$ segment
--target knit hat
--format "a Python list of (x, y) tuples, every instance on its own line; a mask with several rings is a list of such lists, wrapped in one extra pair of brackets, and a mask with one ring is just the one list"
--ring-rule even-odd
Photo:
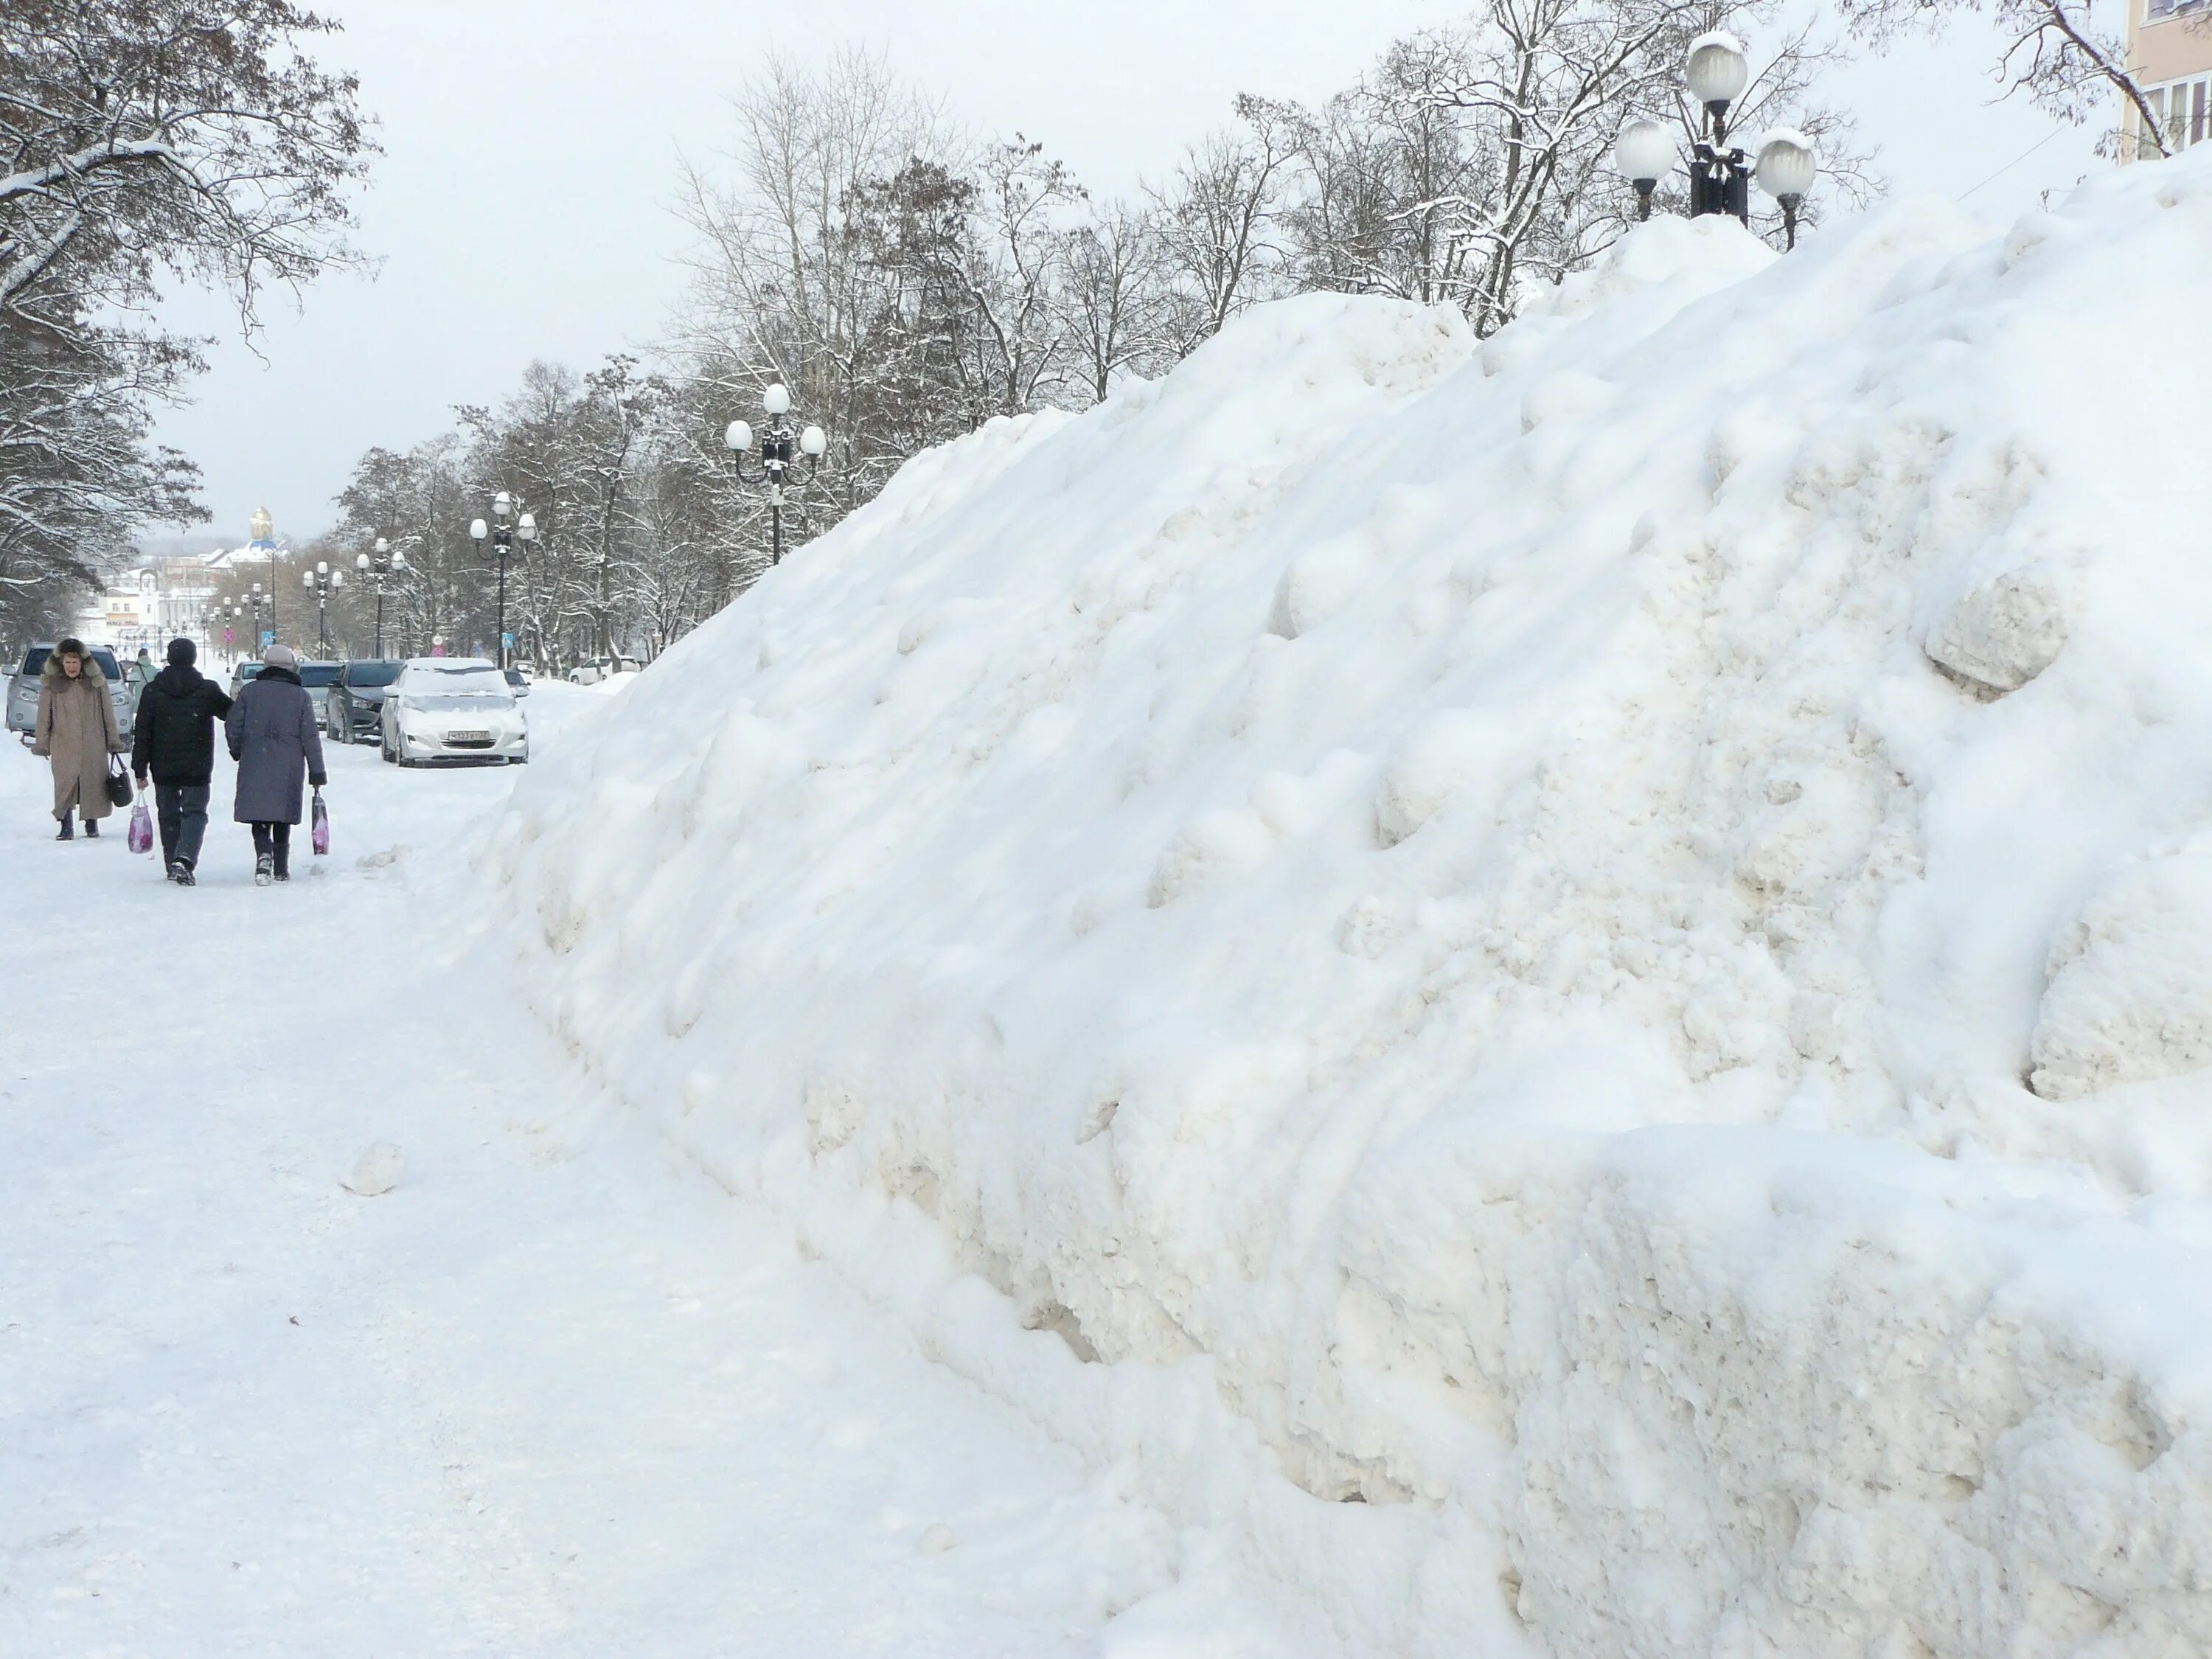
[(172, 665), (191, 665), (196, 661), (196, 645), (190, 638), (180, 636), (171, 640), (167, 651), (167, 662)]
[(280, 644), (272, 644), (263, 653), (264, 666), (288, 670), (296, 670), (297, 658), (293, 650)]

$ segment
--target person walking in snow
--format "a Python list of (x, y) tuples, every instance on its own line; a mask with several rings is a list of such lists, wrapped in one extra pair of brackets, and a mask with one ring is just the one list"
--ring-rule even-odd
[(58, 841), (74, 838), (72, 812), (82, 815), (88, 837), (97, 837), (99, 823), (112, 810), (106, 789), (107, 759), (123, 750), (110, 693), (100, 672), (80, 639), (68, 637), (57, 643), (41, 670), (32, 753), (49, 759), (54, 787), (53, 814), (59, 824)]
[(131, 670), (131, 690), (141, 697), (146, 689), (158, 675), (147, 647), (142, 646)]
[(179, 636), (167, 646), (167, 663), (140, 696), (135, 723), (131, 763), (142, 793), (153, 782), (164, 866), (170, 879), (179, 885), (191, 886), (207, 822), (214, 757), (214, 721), (227, 715), (233, 705), (228, 695), (196, 671), (196, 646), (191, 639)]
[(227, 744), (238, 766), (234, 818), (252, 827), (256, 858), (255, 884), (289, 881), (289, 831), (302, 820), (302, 773), (316, 789), (326, 785), (327, 777), (313, 705), (299, 677), (295, 654), (288, 647), (273, 644), (263, 653), (264, 671), (242, 689), (226, 718)]

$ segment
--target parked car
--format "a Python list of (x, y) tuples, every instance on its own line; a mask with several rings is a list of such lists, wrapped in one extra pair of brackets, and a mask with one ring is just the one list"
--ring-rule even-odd
[(504, 671), (504, 677), (516, 698), (526, 697), (530, 693), (530, 677), (527, 672), (522, 668), (511, 666)]
[(641, 665), (635, 659), (626, 656), (597, 658), (579, 665), (568, 672), (567, 683), (585, 686), (594, 685), (616, 676), (641, 672)]
[(381, 706), (391, 686), (398, 678), (405, 663), (398, 659), (362, 659), (344, 663), (335, 684), (329, 689), (325, 722), (329, 737), (336, 743), (349, 744), (381, 738)]
[(526, 763), (530, 755), (526, 718), (500, 668), (488, 659), (465, 658), (420, 658), (408, 660), (386, 692), (380, 708), (381, 758), (404, 767), (444, 762), (482, 761), (495, 764)]
[[(6, 729), (19, 733), (27, 745), (34, 740), (40, 676), (52, 649), (53, 641), (30, 645), (19, 667), (10, 678), (6, 702)], [(137, 692), (125, 680), (112, 649), (103, 645), (88, 647), (92, 659), (107, 682), (119, 732), (127, 742), (134, 732)]]
[(302, 685), (308, 692), (315, 710), (319, 724), (327, 732), (327, 702), (329, 695), (344, 665), (342, 662), (329, 660), (301, 660), (297, 669)]
[(241, 659), (233, 668), (228, 694), (235, 699), (246, 684), (258, 677), (264, 665), (258, 659)]

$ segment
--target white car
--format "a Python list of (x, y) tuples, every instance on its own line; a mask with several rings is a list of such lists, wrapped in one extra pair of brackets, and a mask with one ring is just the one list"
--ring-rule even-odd
[(641, 665), (635, 659), (626, 656), (617, 656), (613, 658), (599, 658), (585, 662), (569, 671), (566, 678), (569, 684), (582, 686), (596, 685), (616, 677), (641, 672)]
[(404, 767), (439, 763), (479, 762), (498, 764), (526, 763), (530, 756), (527, 719), (501, 670), (488, 659), (465, 658), (422, 658), (408, 660), (386, 694), (380, 708), (381, 758)]

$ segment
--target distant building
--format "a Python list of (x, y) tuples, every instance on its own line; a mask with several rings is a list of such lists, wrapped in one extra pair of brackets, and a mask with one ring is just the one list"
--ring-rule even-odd
[[(2177, 153), (2212, 136), (2212, 0), (2126, 0), (2128, 31), (2127, 64), (2163, 130), (2167, 150)], [(2130, 109), (2124, 113), (2121, 160), (2154, 156), (2157, 149), (2143, 141), (2140, 114)]]
[(204, 647), (214, 645), (204, 619), (234, 562), (246, 549), (170, 555), (113, 574), (78, 618), (75, 631), (132, 656), (142, 646), (161, 659), (168, 640), (181, 635), (195, 638)]

